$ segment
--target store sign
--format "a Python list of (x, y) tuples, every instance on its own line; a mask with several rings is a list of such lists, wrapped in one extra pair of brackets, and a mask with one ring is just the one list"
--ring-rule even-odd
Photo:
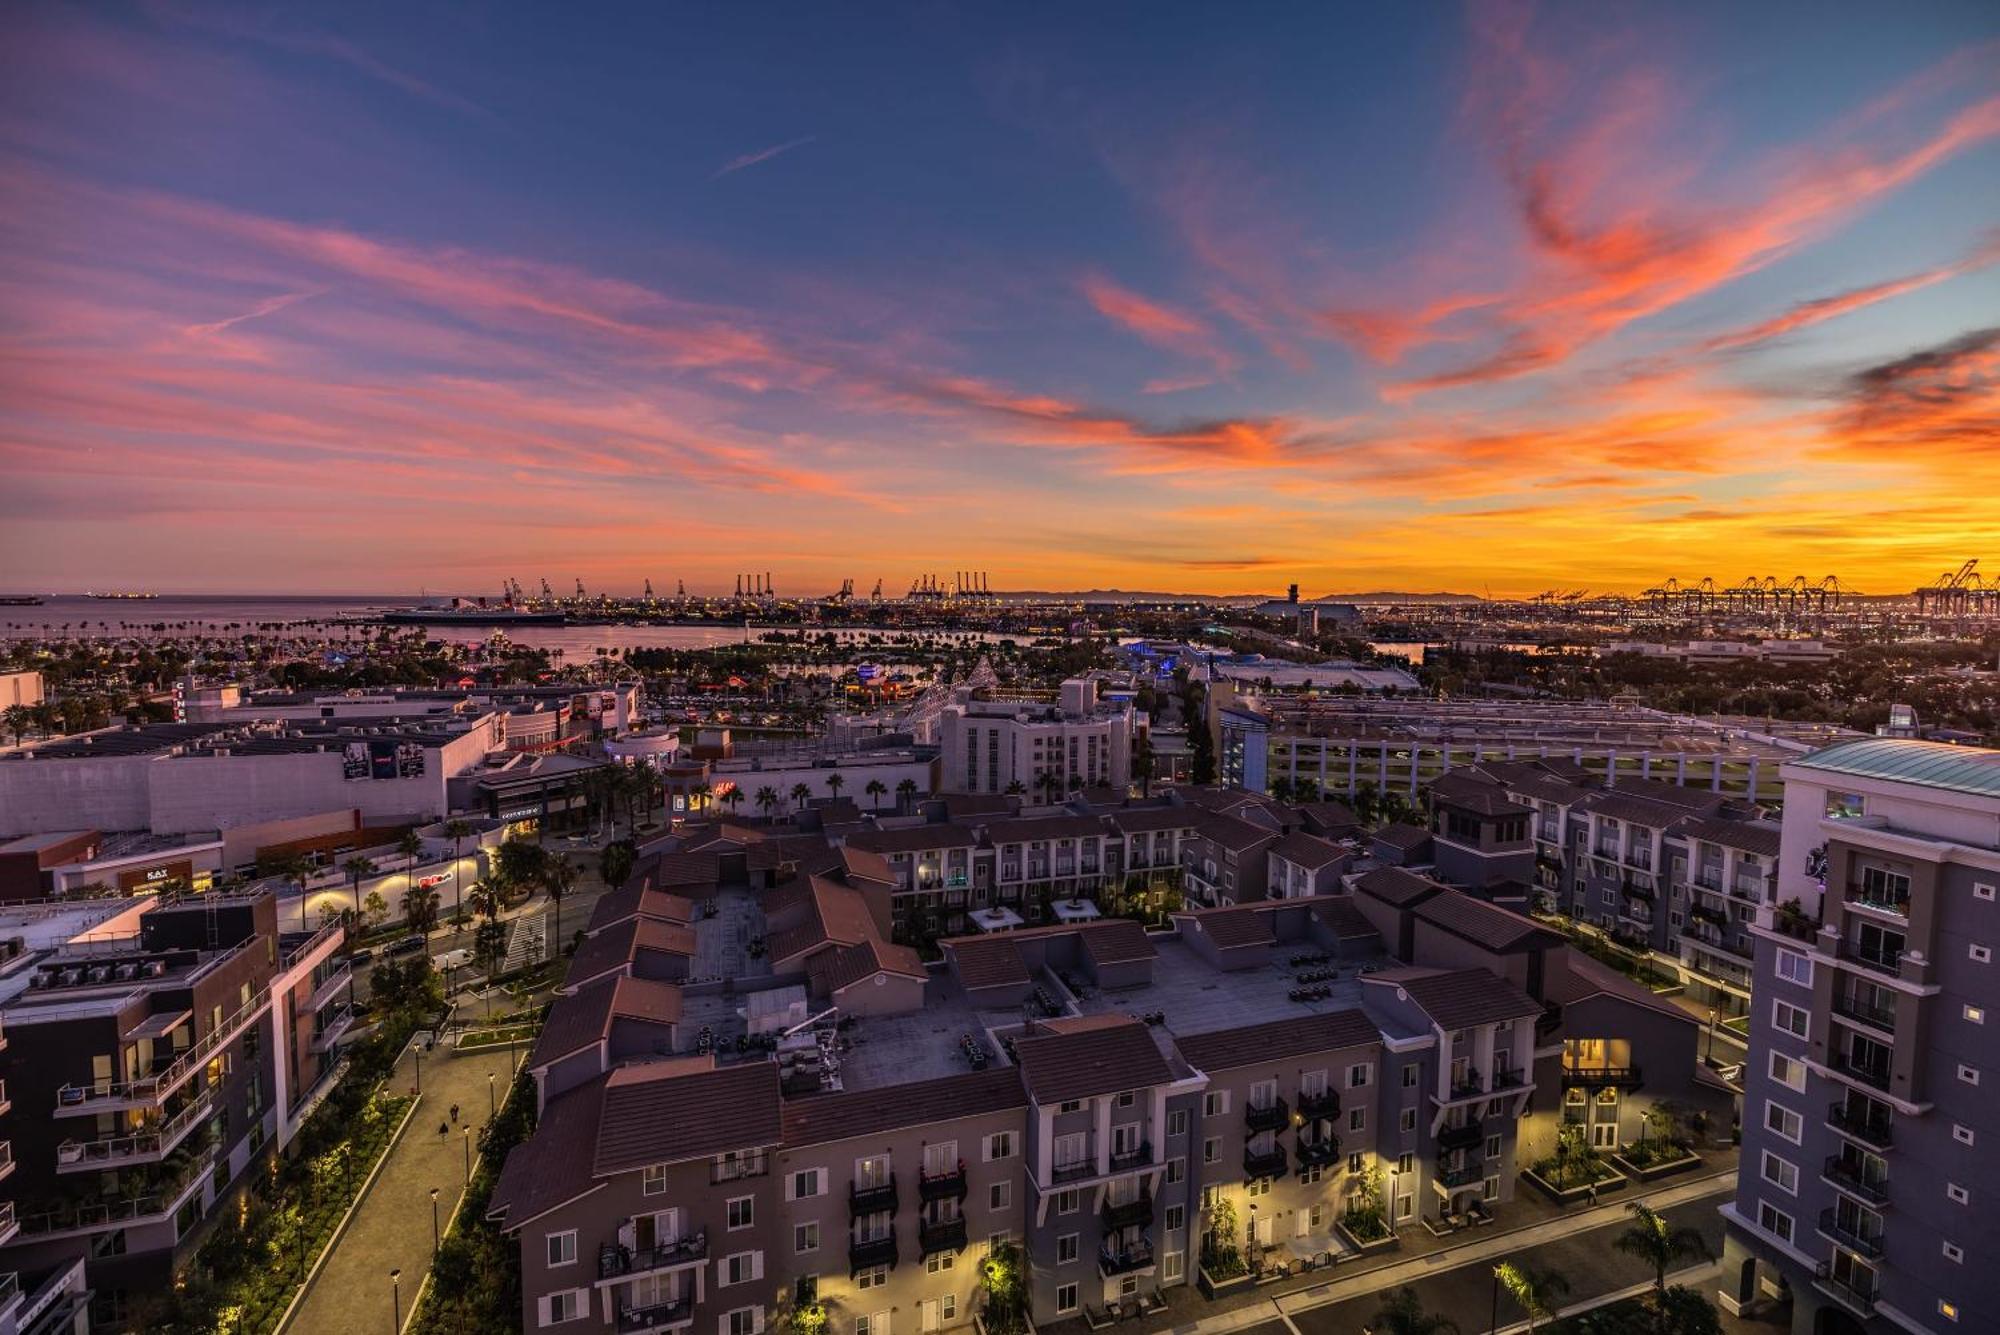
[(118, 872), (115, 882), (121, 893), (128, 895), (157, 893), (177, 885), (186, 885), (193, 880), (193, 868), (191, 859), (184, 859), (151, 867)]
[(379, 780), (421, 777), (425, 771), (424, 747), (419, 743), (388, 738), (349, 741), (343, 748), (343, 778), (348, 781)]
[(416, 883), (419, 888), (432, 888), (452, 881), (455, 873), (451, 869), (418, 878)]

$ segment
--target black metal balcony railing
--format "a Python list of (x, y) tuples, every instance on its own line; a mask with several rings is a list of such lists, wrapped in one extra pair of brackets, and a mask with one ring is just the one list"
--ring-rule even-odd
[(967, 1221), (962, 1215), (948, 1220), (919, 1221), (919, 1239), (922, 1252), (926, 1256), (948, 1251), (953, 1252), (962, 1251), (967, 1245)]
[(1853, 1271), (1844, 1277), (1834, 1275), (1831, 1262), (1819, 1262), (1814, 1283), (1838, 1300), (1864, 1315), (1873, 1316), (1877, 1287), (1874, 1277), (1864, 1272)]
[(647, 1248), (636, 1249), (615, 1245), (605, 1247), (600, 1251), (599, 1276), (601, 1280), (641, 1274), (657, 1269), (704, 1260), (708, 1251), (706, 1234), (704, 1230), (686, 1237)]
[(1834, 1209), (1828, 1207), (1820, 1212), (1818, 1229), (1821, 1234), (1861, 1256), (1873, 1259), (1881, 1258), (1886, 1252), (1885, 1238), (1880, 1232), (1862, 1233), (1841, 1224)]
[(850, 1205), (852, 1215), (862, 1215), (895, 1210), (898, 1204), (898, 1197), (896, 1177), (892, 1172), (886, 1182), (874, 1185), (852, 1184), (850, 1188)]
[(1899, 895), (1871, 893), (1859, 885), (1850, 885), (1844, 895), (1844, 901), (1849, 904), (1907, 919), (1909, 915), (1911, 898), (1907, 893)]
[(852, 1240), (850, 1244), (850, 1268), (853, 1273), (878, 1265), (885, 1265), (893, 1269), (898, 1264), (899, 1258), (898, 1244), (895, 1236), (892, 1234), (877, 1238)]
[(1099, 1249), (1099, 1264), (1101, 1273), (1107, 1276), (1122, 1274), (1152, 1266), (1155, 1262), (1155, 1254), (1151, 1242), (1142, 1238), (1121, 1247), (1115, 1247), (1108, 1242)]
[(920, 1175), (920, 1199), (925, 1202), (947, 1199), (963, 1199), (968, 1192), (965, 1164), (961, 1159), (953, 1168), (936, 1173), (925, 1172)]
[(1308, 1120), (1337, 1117), (1341, 1111), (1340, 1094), (1335, 1090), (1329, 1089), (1317, 1094), (1301, 1094), (1298, 1099), (1298, 1110), (1301, 1116)]
[(1566, 1086), (1577, 1086), (1589, 1088), (1611, 1086), (1635, 1086), (1641, 1083), (1642, 1071), (1638, 1065), (1620, 1066), (1582, 1066), (1565, 1064), (1562, 1069), (1562, 1083)]
[(642, 1307), (619, 1306), (617, 1313), (617, 1329), (620, 1335), (639, 1335), (692, 1321), (693, 1304), (691, 1295)]
[(1450, 1083), (1450, 1097), (1455, 1099), (1468, 1097), (1487, 1092), (1479, 1070), (1469, 1068), (1461, 1074), (1453, 1076)]
[(1852, 941), (1843, 939), (1837, 943), (1836, 952), (1839, 958), (1872, 970), (1894, 976), (1900, 975), (1901, 963), (1904, 954), (1902, 950), (1883, 947), (1865, 947)]
[(1057, 1183), (1087, 1178), (1097, 1175), (1097, 1161), (1093, 1155), (1084, 1158), (1052, 1164), (1050, 1172), (1051, 1181)]
[(1153, 1148), (1150, 1141), (1144, 1141), (1137, 1145), (1125, 1150), (1113, 1149), (1109, 1156), (1109, 1167), (1112, 1172), (1119, 1172), (1149, 1165), (1153, 1162)]
[(1892, 1123), (1888, 1117), (1874, 1116), (1850, 1108), (1844, 1103), (1836, 1102), (1830, 1106), (1827, 1117), (1828, 1123), (1848, 1135), (1876, 1149), (1886, 1150), (1892, 1147)]
[(1521, 1067), (1502, 1070), (1496, 1070), (1492, 1075), (1489, 1088), (1494, 1092), (1498, 1092), (1518, 1088), (1526, 1082), (1526, 1072)]
[(1296, 1161), (1301, 1168), (1312, 1166), (1325, 1166), (1338, 1162), (1343, 1152), (1339, 1136), (1330, 1134), (1312, 1141), (1301, 1137), (1296, 1148)]
[(1436, 1182), (1447, 1189), (1454, 1189), (1476, 1183), (1482, 1180), (1482, 1169), (1478, 1166), (1469, 1164), (1461, 1167), (1447, 1169), (1440, 1167), (1436, 1173)]
[(1472, 1147), (1480, 1144), (1484, 1138), (1483, 1128), (1477, 1123), (1473, 1122), (1460, 1126), (1446, 1127), (1440, 1130), (1437, 1137), (1437, 1146), (1442, 1153)]
[(1280, 1144), (1267, 1151), (1258, 1152), (1246, 1147), (1243, 1160), (1245, 1178), (1254, 1179), (1280, 1176), (1286, 1172), (1287, 1154)]
[(1891, 1087), (1891, 1070), (1887, 1063), (1861, 1061), (1849, 1054), (1835, 1052), (1828, 1063), (1833, 1070), (1878, 1089), (1886, 1091)]
[(1130, 1201), (1113, 1203), (1107, 1200), (1102, 1210), (1102, 1220), (1106, 1229), (1115, 1231), (1122, 1228), (1150, 1226), (1154, 1218), (1154, 1207), (1151, 1192), (1146, 1190)]
[(1896, 1012), (1894, 1007), (1885, 1005), (1853, 995), (1835, 992), (1832, 999), (1832, 1008), (1836, 1015), (1869, 1025), (1879, 1030), (1893, 1032), (1896, 1024)]
[(1278, 1098), (1271, 1103), (1263, 1106), (1250, 1106), (1245, 1109), (1245, 1127), (1250, 1132), (1274, 1131), (1284, 1128), (1289, 1122), (1290, 1116), (1289, 1107), (1284, 1099)]
[(1848, 1193), (1870, 1204), (1885, 1205), (1890, 1201), (1886, 1175), (1871, 1178), (1864, 1175), (1860, 1165), (1835, 1154), (1824, 1161), (1823, 1176)]

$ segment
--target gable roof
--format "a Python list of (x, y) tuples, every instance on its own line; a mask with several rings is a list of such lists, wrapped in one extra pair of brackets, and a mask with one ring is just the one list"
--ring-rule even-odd
[(1411, 907), (1444, 891), (1444, 886), (1399, 867), (1378, 867), (1355, 879), (1355, 885), (1358, 892), (1396, 907)]
[(971, 989), (1024, 984), (1029, 981), (1029, 974), (1018, 948), (1008, 933), (990, 936), (949, 939), (941, 943), (962, 986)]
[(535, 1131), (510, 1151), (497, 1180), (488, 1207), (488, 1216), (505, 1231), (520, 1227), (541, 1214), (598, 1188), (592, 1169), (603, 1090), (610, 1076), (600, 1075), (548, 1101), (541, 1111)]
[(1373, 1044), (1381, 1039), (1376, 1025), (1357, 1007), (1337, 1011), (1302, 1015), (1254, 1025), (1174, 1037), (1181, 1056), (1196, 1069), (1211, 1071), (1257, 1066), (1310, 1054)]
[(696, 954), (695, 933), (687, 926), (634, 916), (586, 937), (573, 956), (565, 978), (565, 987), (576, 987), (632, 962), (643, 951), (653, 951), (691, 958)]
[(1083, 925), (1078, 932), (1083, 949), (1093, 963), (1100, 966), (1145, 961), (1157, 958), (1157, 950), (1140, 923), (1132, 919), (1110, 918)]
[(678, 1024), (682, 1014), (682, 992), (675, 984), (620, 975), (600, 979), (572, 994), (559, 995), (553, 1003), (535, 1043), (529, 1062), (531, 1067), (543, 1067), (607, 1039), (616, 1019), (632, 1019), (665, 1025)]
[(1299, 830), (1285, 836), (1267, 850), (1270, 855), (1282, 858), (1299, 866), (1314, 870), (1334, 863), (1346, 854), (1346, 850), (1322, 838)]
[(1483, 969), (1447, 970), (1407, 969), (1362, 976), (1364, 982), (1398, 985), (1440, 1028), (1451, 1030), (1474, 1025), (1541, 1015), (1544, 1007), (1511, 982)]
[(800, 957), (824, 945), (851, 946), (879, 938), (880, 930), (865, 891), (819, 876), (807, 877), (798, 898), (787, 896), (787, 906), (803, 901), (809, 910), (806, 922), (769, 935), (767, 954), (773, 964)]
[(782, 1109), (784, 1145), (793, 1148), (829, 1143), (917, 1125), (929, 1125), (983, 1116), (1027, 1106), (1028, 1099), (1016, 1067), (1000, 1067), (895, 1086), (891, 1098), (876, 1090), (822, 1094), (787, 1100)]
[(859, 944), (815, 955), (808, 966), (808, 974), (815, 987), (823, 993), (831, 993), (859, 982), (878, 973), (886, 973), (922, 981), (928, 978), (921, 956), (911, 947), (880, 942), (872, 938)]
[(779, 1072), (774, 1061), (748, 1061), (707, 1069), (691, 1069), (698, 1059), (624, 1065), (608, 1075), (603, 1088), (602, 1110), (596, 1129), (592, 1173), (605, 1176), (650, 1165), (711, 1157), (729, 1150), (776, 1146), (782, 1139)]
[(1565, 953), (1565, 967), (1550, 971), (1546, 987), (1551, 1000), (1567, 1005), (1598, 996), (1613, 997), (1693, 1025), (1700, 1023), (1696, 1017), (1629, 977), (1573, 948)]
[(1051, 1104), (1166, 1084), (1174, 1079), (1172, 1070), (1144, 1024), (1123, 1015), (1075, 1016), (1043, 1023), (1033, 1036), (1016, 1039), (1015, 1054), (1025, 1086), (1037, 1104)]
[(1181, 911), (1174, 913), (1173, 918), (1193, 921), (1200, 932), (1222, 950), (1272, 944), (1275, 940), (1269, 917), (1273, 906), (1253, 904)]
[(1426, 827), (1404, 822), (1386, 824), (1371, 833), (1370, 838), (1375, 841), (1407, 852), (1419, 847), (1431, 839), (1431, 833)]
[(1451, 771), (1438, 777), (1431, 785), (1430, 791), (1434, 801), (1442, 801), (1451, 806), (1485, 816), (1512, 816), (1529, 814), (1527, 808), (1511, 800), (1503, 787), (1460, 771)]
[(979, 841), (971, 828), (953, 823), (928, 823), (916, 826), (858, 831), (846, 837), (846, 846), (885, 855), (974, 847)]
[(1563, 944), (1564, 938), (1523, 915), (1451, 889), (1447, 889), (1417, 903), (1413, 911), (1417, 918), (1485, 949), (1500, 953), (1513, 953)]
[(1204, 815), (1200, 809), (1169, 805), (1152, 807), (1118, 808), (1107, 813), (1114, 827), (1124, 834), (1193, 828)]
[(1315, 896), (1307, 902), (1314, 917), (1338, 939), (1348, 939), (1379, 935), (1378, 929), (1354, 903), (1351, 896), (1341, 895)]
[(1279, 837), (1278, 831), (1227, 814), (1211, 813), (1202, 818), (1195, 828), (1196, 835), (1226, 849), (1243, 852), (1274, 841)]
[(663, 921), (688, 924), (695, 920), (693, 902), (683, 896), (646, 888), (637, 879), (628, 881), (623, 887), (600, 898), (593, 910), (586, 931), (587, 935), (594, 934), (610, 926), (633, 917), (643, 917)]
[(980, 829), (988, 841), (995, 845), (1043, 840), (1091, 838), (1107, 834), (1100, 817), (1059, 814), (1039, 817), (1019, 817), (981, 822)]
[(1781, 828), (1776, 823), (1757, 821), (1742, 821), (1689, 817), (1673, 827), (1672, 833), (1771, 858), (1779, 857), (1781, 849)]

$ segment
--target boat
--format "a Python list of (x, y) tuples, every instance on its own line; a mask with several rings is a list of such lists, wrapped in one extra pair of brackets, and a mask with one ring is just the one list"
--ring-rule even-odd
[(559, 611), (541, 611), (513, 608), (468, 605), (455, 607), (439, 606), (380, 610), (364, 619), (384, 624), (405, 625), (496, 626), (559, 626), (567, 624), (567, 615)]
[(34, 595), (0, 595), (0, 605), (9, 606), (38, 606), (43, 605), (45, 601), (42, 597)]
[(128, 601), (157, 599), (159, 595), (151, 592), (108, 592), (104, 593), (86, 592), (85, 597), (94, 600)]

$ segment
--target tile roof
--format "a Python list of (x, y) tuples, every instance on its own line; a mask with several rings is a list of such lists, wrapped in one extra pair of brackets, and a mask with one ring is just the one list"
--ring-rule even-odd
[(803, 955), (822, 945), (850, 946), (881, 937), (881, 931), (865, 891), (816, 875), (805, 880), (803, 898), (810, 908), (807, 922), (769, 934), (767, 955), (774, 965)]
[(1100, 817), (1063, 814), (1043, 817), (1024, 817), (996, 820), (980, 824), (981, 831), (989, 843), (996, 845), (1041, 840), (1088, 838), (1108, 834)]
[(1776, 859), (1781, 850), (1781, 828), (1775, 823), (1715, 819), (1687, 818), (1673, 827), (1672, 833)]
[(625, 886), (601, 897), (593, 910), (586, 930), (588, 934), (594, 934), (614, 924), (636, 917), (686, 924), (694, 922), (694, 907), (692, 901), (684, 897), (661, 891), (644, 889), (639, 882), (628, 882)]
[(1523, 915), (1451, 889), (1417, 902), (1414, 912), (1417, 918), (1490, 951), (1508, 953), (1561, 945), (1565, 939)]
[(1211, 813), (1203, 818), (1195, 828), (1196, 835), (1221, 847), (1241, 852), (1253, 849), (1276, 840), (1279, 836), (1278, 831), (1229, 815)]
[(1174, 914), (1174, 918), (1194, 921), (1201, 932), (1219, 948), (1230, 949), (1273, 943), (1275, 939), (1269, 917), (1272, 908), (1268, 905), (1243, 905), (1186, 911)]
[(1346, 854), (1346, 850), (1322, 838), (1299, 831), (1286, 835), (1268, 849), (1268, 853), (1305, 868), (1316, 869), (1332, 864)]
[(535, 1131), (509, 1152), (490, 1199), (487, 1215), (505, 1229), (518, 1228), (547, 1211), (598, 1188), (592, 1172), (597, 1130), (608, 1075), (601, 1075), (550, 1100), (542, 1110)]
[(1409, 907), (1442, 892), (1445, 887), (1418, 875), (1398, 867), (1378, 867), (1356, 878), (1355, 884), (1358, 892), (1397, 907)]
[(1146, 1025), (1121, 1015), (1092, 1015), (1045, 1022), (1034, 1036), (1017, 1039), (1014, 1052), (1026, 1087), (1037, 1104), (1051, 1104), (1167, 1084), (1175, 1077)]
[(1329, 800), (1298, 804), (1294, 809), (1308, 824), (1317, 826), (1321, 832), (1332, 831), (1346, 833), (1358, 830), (1360, 823), (1352, 809), (1340, 802)]
[(920, 980), (928, 978), (921, 956), (911, 947), (881, 942), (871, 939), (859, 944), (822, 953), (814, 957), (808, 967), (809, 978), (822, 993), (829, 993), (850, 986), (878, 973), (888, 973)]
[(1551, 970), (1546, 983), (1547, 993), (1551, 1000), (1565, 1005), (1597, 996), (1612, 996), (1693, 1025), (1699, 1023), (1696, 1017), (1629, 977), (1573, 948), (1564, 954), (1564, 967)]
[(1107, 813), (1114, 827), (1125, 833), (1134, 833), (1193, 828), (1206, 814), (1195, 807), (1157, 806), (1117, 809)]
[(1431, 833), (1426, 827), (1400, 822), (1385, 825), (1372, 832), (1370, 839), (1408, 852), (1431, 840)]
[(880, 854), (903, 853), (975, 847), (979, 841), (972, 830), (962, 825), (946, 823), (861, 831), (847, 837), (846, 846)]
[(1378, 929), (1353, 902), (1352, 897), (1344, 895), (1316, 896), (1308, 901), (1312, 915), (1338, 939), (1359, 938), (1378, 934)]
[(592, 1172), (601, 1177), (650, 1165), (706, 1158), (731, 1150), (775, 1146), (782, 1141), (780, 1079), (774, 1061), (748, 1061), (704, 1070), (692, 1069), (689, 1060), (626, 1065), (609, 1074), (603, 1089), (602, 1110), (596, 1129)]
[(1113, 918), (1085, 925), (1078, 932), (1085, 953), (1099, 966), (1137, 962), (1155, 959), (1158, 953), (1141, 924), (1134, 920)]
[(557, 996), (537, 1037), (529, 1063), (532, 1068), (546, 1065), (607, 1039), (614, 1019), (636, 1019), (664, 1025), (678, 1024), (682, 1014), (682, 993), (676, 984), (617, 975), (594, 982), (573, 994)]
[(823, 1144), (915, 1126), (933, 1126), (967, 1118), (982, 1117), (1027, 1106), (1027, 1096), (1016, 1067), (1002, 1067), (895, 1086), (892, 1099), (875, 1090), (814, 1095), (785, 1101), (782, 1111), (784, 1146), (791, 1148)]
[(1007, 933), (992, 936), (959, 938), (941, 942), (962, 986), (970, 989), (1023, 984), (1030, 978), (1019, 950)]
[(1448, 1030), (1542, 1014), (1543, 1006), (1511, 982), (1481, 968), (1455, 971), (1431, 970), (1394, 971), (1389, 975), (1363, 975), (1364, 982), (1394, 982), (1439, 1026)]
[(707, 888), (715, 886), (720, 878), (720, 855), (712, 851), (672, 851), (659, 854), (650, 864), (643, 863), (635, 868), (634, 874), (645, 887), (657, 890), (670, 890), (680, 888)]
[(1176, 1035), (1175, 1043), (1183, 1058), (1198, 1070), (1214, 1071), (1256, 1066), (1310, 1054), (1378, 1043), (1381, 1035), (1373, 1022), (1357, 1007), (1326, 1013), (1303, 1014), (1266, 1023), (1189, 1035)]
[(1485, 816), (1508, 816), (1529, 814), (1527, 808), (1509, 799), (1503, 787), (1474, 777), (1461, 771), (1452, 771), (1440, 776), (1431, 784), (1430, 791), (1434, 801), (1443, 801), (1449, 805)]
[(633, 961), (642, 950), (657, 951), (691, 958), (696, 954), (695, 936), (691, 929), (683, 925), (633, 917), (585, 938), (573, 957), (564, 986), (574, 986), (591, 980)]

